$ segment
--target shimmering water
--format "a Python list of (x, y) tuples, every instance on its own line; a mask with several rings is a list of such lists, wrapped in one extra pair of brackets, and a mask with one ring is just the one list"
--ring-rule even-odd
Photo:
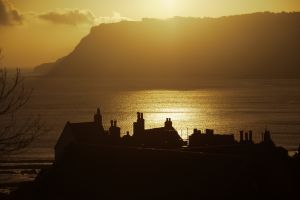
[(30, 102), (26, 108), (25, 113), (40, 114), (52, 130), (49, 134), (43, 136), (28, 150), (19, 156), (36, 158), (53, 156), (53, 148), (64, 126), (67, 121), (76, 122), (91, 121), (96, 108), (100, 106), (104, 120), (104, 124), (107, 128), (111, 119), (117, 120), (122, 132), (130, 131), (132, 134), (132, 124), (136, 118), (136, 112), (143, 112), (146, 120), (146, 128), (158, 127), (163, 126), (166, 117), (172, 118), (174, 126), (183, 137), (191, 133), (193, 128), (203, 129), (212, 128), (218, 133), (232, 133), (237, 135), (239, 130), (253, 130), (257, 141), (261, 139), (261, 133), (266, 128), (270, 129), (276, 144), (281, 145), (289, 149), (296, 149), (300, 141), (300, 80), (256, 80), (212, 81), (200, 82), (198, 88), (191, 90), (112, 90), (100, 84), (71, 80), (67, 86), (59, 82), (41, 82), (33, 84), (35, 90)]

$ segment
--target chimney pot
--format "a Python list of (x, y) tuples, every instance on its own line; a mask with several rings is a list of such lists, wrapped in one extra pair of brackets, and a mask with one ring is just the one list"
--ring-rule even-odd
[(249, 132), (249, 140), (252, 144), (253, 140), (253, 133), (251, 129)]
[(245, 134), (245, 139), (247, 143), (249, 140), (249, 135), (247, 131)]

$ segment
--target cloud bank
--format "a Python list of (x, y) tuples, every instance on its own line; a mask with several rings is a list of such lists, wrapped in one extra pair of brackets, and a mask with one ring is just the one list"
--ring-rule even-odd
[(114, 23), (122, 21), (132, 21), (132, 19), (130, 18), (121, 16), (121, 14), (117, 12), (114, 12), (112, 17), (98, 17), (95, 22), (97, 23), (95, 24), (106, 23)]
[(63, 10), (51, 11), (44, 13), (36, 15), (39, 19), (54, 23), (55, 24), (75, 25), (79, 25), (86, 24), (93, 25), (103, 23), (113, 23), (126, 20), (127, 21), (131, 20), (132, 19), (126, 17), (122, 17), (119, 13), (115, 12), (114, 11), (113, 16), (109, 17), (96, 17), (93, 12), (89, 10), (75, 9), (61, 9)]
[(51, 22), (55, 24), (77, 25), (84, 24), (94, 24), (94, 23), (96, 19), (95, 15), (90, 11), (89, 10), (69, 9), (63, 9), (65, 10), (51, 11), (37, 15), (39, 16), (37, 17), (43, 20)]
[(113, 23), (126, 20), (126, 21), (130, 21), (132, 19), (125, 17), (121, 16), (118, 12), (114, 12), (112, 16), (97, 17), (92, 11), (84, 9), (78, 9), (76, 8), (72, 9), (64, 8), (66, 9), (52, 10), (47, 12), (41, 13), (21, 13), (7, 0), (0, 0), (0, 26), (15, 25), (21, 25), (24, 21), (29, 22), (32, 17), (41, 20), (55, 24), (70, 25), (74, 26), (81, 25), (96, 25), (102, 23)]
[(11, 3), (6, 0), (0, 0), (0, 25), (4, 26), (9, 25), (13, 25), (22, 24), (23, 20), (23, 16), (20, 13)]

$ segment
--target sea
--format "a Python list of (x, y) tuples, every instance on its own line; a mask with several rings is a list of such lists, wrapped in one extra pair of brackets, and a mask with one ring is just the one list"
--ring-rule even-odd
[[(28, 77), (25, 87), (34, 89), (29, 102), (18, 115), (18, 120), (21, 121), (31, 117), (40, 116), (49, 132), (45, 133), (35, 140), (33, 144), (26, 149), (16, 154), (9, 156), (10, 164), (1, 162), (1, 166), (10, 165), (21, 160), (30, 160), (31, 164), (35, 161), (43, 160), (43, 164), (54, 159), (54, 147), (64, 127), (67, 122), (85, 122), (92, 121), (97, 108), (101, 109), (104, 127), (108, 129), (111, 121), (116, 119), (123, 135), (128, 131), (131, 135), (137, 112), (143, 112), (144, 114), (146, 128), (163, 127), (166, 118), (171, 118), (174, 126), (183, 139), (187, 139), (188, 135), (192, 134), (194, 127), (201, 130), (214, 129), (215, 133), (224, 134), (234, 134), (237, 141), (241, 130), (247, 131), (252, 130), (254, 134), (254, 140), (260, 143), (262, 134), (266, 129), (271, 131), (272, 138), (277, 145), (288, 149), (291, 155), (297, 150), (300, 143), (300, 79), (267, 79), (205, 80), (199, 80), (198, 84), (192, 87), (164, 88), (135, 87), (128, 89), (115, 87), (111, 88), (109, 82), (92, 81), (81, 79), (72, 79), (68, 80)], [(4, 182), (12, 182), (18, 179), (0, 173), (0, 179), (6, 178)], [(34, 177), (30, 174), (29, 179)], [(18, 177), (23, 177), (19, 173)]]

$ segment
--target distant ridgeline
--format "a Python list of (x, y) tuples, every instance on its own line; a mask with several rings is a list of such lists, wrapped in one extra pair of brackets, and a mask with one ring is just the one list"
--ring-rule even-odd
[[(137, 113), (137, 121), (133, 123), (133, 132), (132, 136), (127, 132), (126, 136), (121, 137), (121, 128), (117, 126), (117, 121), (111, 120), (111, 125), (109, 130), (105, 130), (102, 121), (102, 116), (99, 107), (92, 122), (74, 123), (67, 122), (55, 147), (55, 160), (61, 160), (70, 149), (75, 146), (116, 146), (137, 147), (163, 149), (178, 149), (189, 146), (191, 148), (185, 148), (185, 150), (189, 149), (189, 150), (201, 147), (220, 146), (226, 147), (227, 150), (229, 146), (234, 146), (234, 148), (240, 148), (240, 146), (246, 146), (249, 151), (249, 146), (258, 147), (254, 144), (252, 131), (244, 133), (242, 130), (240, 133), (240, 141), (238, 142), (234, 140), (234, 135), (216, 134), (210, 129), (206, 129), (206, 131), (203, 135), (200, 130), (194, 129), (193, 135), (189, 136), (189, 141), (184, 141), (180, 136), (172, 124), (171, 118), (166, 119), (164, 127), (149, 129), (145, 129), (145, 121), (143, 113)], [(263, 136), (263, 141), (258, 146), (271, 149), (276, 148), (271, 138), (270, 132), (266, 130)]]
[(110, 24), (102, 24), (92, 28), (90, 33), (84, 37), (71, 53), (54, 63), (43, 64), (35, 71), (44, 72), (49, 76), (101, 78), (107, 80), (126, 80), (130, 81), (147, 79), (152, 80), (158, 80), (165, 78), (176, 80), (177, 82), (189, 80), (192, 85), (192, 80), (216, 78), (300, 78), (300, 58), (300, 42), (299, 38), (300, 32), (300, 13), (270, 13), (266, 12), (216, 18), (189, 18), (177, 17), (165, 20), (151, 19), (144, 19), (140, 21), (126, 21)]

